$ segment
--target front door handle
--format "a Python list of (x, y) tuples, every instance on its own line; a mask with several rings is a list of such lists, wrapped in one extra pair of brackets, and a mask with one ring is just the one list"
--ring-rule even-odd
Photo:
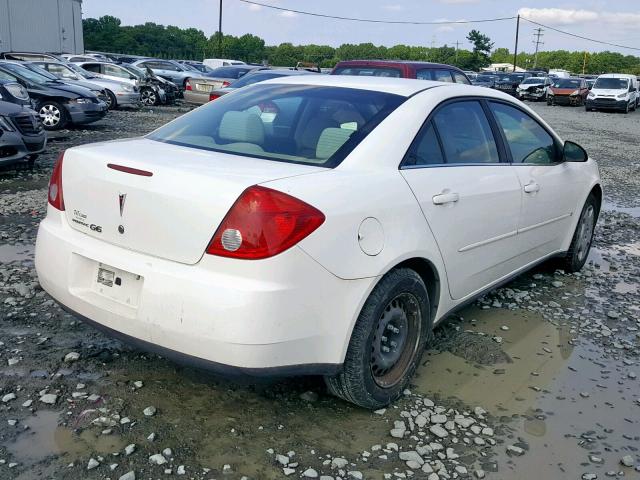
[(433, 196), (432, 200), (435, 205), (442, 205), (450, 203), (456, 203), (459, 199), (459, 194), (450, 192), (451, 193), (443, 193)]
[(529, 193), (534, 193), (539, 191), (540, 189), (540, 185), (535, 182), (530, 182), (530, 183), (524, 186), (524, 192)]

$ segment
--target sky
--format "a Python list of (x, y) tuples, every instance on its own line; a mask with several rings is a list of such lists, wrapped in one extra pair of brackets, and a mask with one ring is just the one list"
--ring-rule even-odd
[[(255, 0), (262, 3), (298, 10), (340, 16), (401, 21), (443, 21), (472, 20), (514, 16), (519, 13), (524, 17), (552, 27), (586, 37), (637, 48), (632, 50), (601, 45), (561, 34), (547, 29), (543, 33), (541, 50), (562, 49), (596, 51), (609, 50), (640, 56), (640, 2), (629, 0), (606, 1), (600, 0), (563, 1), (541, 0), (531, 1), (507, 0)], [(506, 47), (513, 51), (516, 25), (515, 20), (468, 25), (391, 25), (355, 22), (314, 17), (247, 4), (237, 0), (223, 0), (223, 33), (237, 35), (251, 33), (263, 38), (269, 46), (289, 41), (294, 44), (323, 44), (337, 46), (343, 43), (359, 43), (366, 42), (389, 46), (400, 44), (431, 46), (453, 45), (460, 41), (460, 48), (471, 48), (466, 36), (473, 27), (489, 36), (495, 44), (494, 48)], [(83, 0), (83, 18), (111, 15), (120, 18), (125, 26), (148, 22), (183, 27), (196, 27), (209, 36), (218, 29), (219, 0)], [(521, 21), (519, 50), (534, 51), (534, 29), (539, 26)]]

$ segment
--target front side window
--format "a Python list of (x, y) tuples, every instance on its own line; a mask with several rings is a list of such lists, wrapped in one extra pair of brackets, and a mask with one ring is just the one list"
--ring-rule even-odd
[(491, 108), (498, 123), (503, 132), (514, 163), (521, 163), (546, 165), (554, 163), (557, 157), (556, 145), (552, 136), (536, 121), (526, 113), (516, 108), (500, 103), (490, 102)]
[(149, 135), (149, 139), (183, 146), (263, 159), (330, 167), (335, 167), (385, 118), (405, 101), (405, 97), (387, 93), (346, 88), (300, 85), (263, 84), (259, 83), (222, 97), (167, 124)]
[(437, 111), (433, 118), (433, 122), (440, 137), (446, 163), (451, 164), (480, 164), (499, 163), (500, 161), (496, 144), (492, 131), (481, 104), (477, 101), (461, 101), (446, 105)]
[(113, 76), (121, 78), (129, 79), (130, 75), (124, 70), (118, 67), (113, 65), (105, 64), (104, 67), (104, 73), (107, 75)]

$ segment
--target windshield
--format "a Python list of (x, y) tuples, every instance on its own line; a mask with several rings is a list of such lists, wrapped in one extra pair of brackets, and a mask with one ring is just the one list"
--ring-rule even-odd
[(135, 76), (139, 78), (143, 78), (146, 76), (147, 72), (135, 66), (131, 65), (120, 65), (122, 68), (130, 72)]
[(478, 75), (475, 79), (476, 82), (493, 82), (493, 78), (492, 76), (484, 75)]
[(595, 83), (593, 88), (600, 89), (606, 89), (619, 90), (628, 89), (629, 80), (624, 78), (608, 78), (598, 78)]
[(85, 70), (77, 65), (72, 63), (68, 63), (63, 66), (71, 70), (75, 73), (85, 78), (86, 79), (95, 78), (99, 78), (92, 72), (88, 72), (90, 71)]
[(526, 79), (521, 83), (524, 84), (538, 84), (546, 82), (544, 78), (539, 78), (534, 77)]
[(385, 118), (406, 99), (397, 95), (372, 91), (343, 88), (303, 85), (257, 84), (232, 94), (224, 96), (179, 118), (150, 134), (150, 139), (184, 146), (270, 160), (330, 167), (336, 166)]
[[(8, 70), (27, 79), (28, 80), (37, 84), (45, 84), (51, 81), (51, 79), (44, 75), (29, 69), (24, 66), (16, 64), (6, 63), (2, 63), (1, 65)], [(53, 77), (54, 81), (58, 78)]]
[(555, 88), (572, 89), (576, 89), (580, 88), (581, 84), (581, 79), (571, 79), (561, 78), (553, 80), (553, 87)]

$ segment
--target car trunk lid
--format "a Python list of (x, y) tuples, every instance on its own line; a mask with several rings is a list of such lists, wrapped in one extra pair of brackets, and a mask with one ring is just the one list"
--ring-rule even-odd
[(65, 152), (62, 180), (67, 219), (72, 228), (103, 241), (135, 251), (186, 264), (195, 264), (200, 260), (217, 227), (241, 193), (249, 186), (288, 177), (325, 171), (325, 168), (258, 159), (179, 146), (146, 139), (101, 143), (73, 149)]

